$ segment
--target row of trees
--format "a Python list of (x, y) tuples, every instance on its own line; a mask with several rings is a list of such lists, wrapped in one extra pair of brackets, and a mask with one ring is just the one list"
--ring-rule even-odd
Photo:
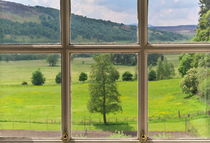
[[(137, 79), (137, 75), (134, 76), (133, 74), (128, 71), (127, 71), (123, 73), (122, 76), (122, 80), (125, 81), (129, 81), (136, 80)], [(83, 82), (87, 80), (88, 79), (88, 75), (86, 73), (82, 72), (81, 72), (79, 76), (79, 81), (82, 81)], [(116, 70), (116, 74), (115, 72), (114, 75), (113, 75), (116, 80), (118, 80), (120, 76), (119, 72)]]
[[(40, 70), (37, 70), (33, 72), (32, 75), (31, 81), (33, 85), (40, 86), (44, 84), (46, 80), (46, 79), (43, 74)], [(55, 78), (55, 82), (58, 84), (60, 84), (62, 80), (61, 73), (60, 71), (56, 76)], [(22, 81), (22, 85), (27, 85), (28, 83), (24, 81), (23, 83)]]

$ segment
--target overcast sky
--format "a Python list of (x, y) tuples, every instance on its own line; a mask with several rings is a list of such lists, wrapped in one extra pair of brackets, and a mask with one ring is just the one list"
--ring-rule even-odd
[[(130, 24), (137, 24), (137, 10), (136, 6), (137, 0), (72, 0), (72, 11), (73, 13), (93, 18), (102, 19), (108, 20), (121, 23)], [(166, 26), (175, 25), (179, 25), (198, 24), (199, 0), (149, 0), (149, 24), (157, 26), (159, 25)], [(36, 5), (51, 7), (59, 9), (59, 0), (7, 0), (33, 6)]]

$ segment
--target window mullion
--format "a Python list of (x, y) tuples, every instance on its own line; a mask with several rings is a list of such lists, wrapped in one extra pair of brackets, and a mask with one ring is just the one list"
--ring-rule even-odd
[(61, 5), (61, 42), (63, 47), (62, 48), (62, 61), (61, 59), (62, 67), (62, 98), (62, 139), (65, 140), (69, 140), (70, 138), (70, 130), (71, 132), (70, 125), (70, 118), (71, 120), (70, 113), (71, 113), (70, 109), (70, 101), (71, 103), (70, 96), (70, 56), (68, 52), (69, 39), (70, 33), (69, 35), (70, 23), (70, 0), (62, 0), (60, 1)]
[(148, 42), (147, 33), (148, 21), (147, 23), (148, 15), (148, 1), (146, 0), (139, 0), (138, 3), (138, 19), (139, 25), (138, 23), (139, 31), (139, 36), (138, 36), (141, 47), (141, 51), (138, 56), (138, 65), (139, 81), (138, 92), (139, 90), (138, 101), (138, 135), (139, 139), (143, 141), (143, 140), (147, 139), (148, 131), (147, 118), (148, 120), (147, 105), (147, 62), (147, 54), (145, 50)]
[(139, 28), (138, 33), (139, 33), (138, 38), (140, 45), (144, 48), (146, 45), (147, 47), (148, 41), (148, 31), (147, 33), (148, 25), (148, 0), (138, 0), (138, 30)]

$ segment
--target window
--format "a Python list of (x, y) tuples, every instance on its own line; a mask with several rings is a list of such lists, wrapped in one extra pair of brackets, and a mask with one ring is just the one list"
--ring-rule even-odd
[[(116, 2), (109, 0), (76, 0), (34, 1), (9, 0), (0, 2), (0, 141), (57, 142), (69, 141), (76, 142), (170, 142), (210, 142), (210, 134), (209, 81), (209, 54), (210, 50), (209, 37), (209, 1), (201, 3), (202, 8), (199, 16), (199, 0), (194, 0), (190, 3), (178, 0), (170, 1), (162, 0), (158, 2), (154, 0), (120, 0)], [(187, 24), (179, 10), (183, 12), (187, 10), (191, 14), (196, 12), (197, 17), (186, 17), (190, 20), (200, 22), (199, 29), (193, 33), (192, 29), (197, 26), (188, 24), (182, 32), (179, 27), (171, 27), (177, 11), (177, 25)], [(198, 39), (194, 38), (192, 42), (189, 38), (196, 32)], [(163, 15), (168, 10), (169, 20)], [(187, 5), (194, 4), (193, 10)], [(173, 5), (180, 9), (172, 9)], [(156, 13), (151, 9), (161, 11)]]

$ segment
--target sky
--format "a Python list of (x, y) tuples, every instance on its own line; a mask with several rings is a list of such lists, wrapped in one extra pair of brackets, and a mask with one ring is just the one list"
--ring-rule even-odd
[[(72, 12), (76, 14), (86, 16), (92, 18), (108, 20), (115, 22), (127, 24), (137, 24), (137, 0), (72, 0)], [(185, 25), (194, 25), (198, 24), (199, 12), (199, 0), (149, 0), (149, 25), (160, 26)], [(59, 9), (59, 0), (6, 0), (9, 1), (16, 2), (24, 4), (33, 6), (38, 5), (55, 8)]]

